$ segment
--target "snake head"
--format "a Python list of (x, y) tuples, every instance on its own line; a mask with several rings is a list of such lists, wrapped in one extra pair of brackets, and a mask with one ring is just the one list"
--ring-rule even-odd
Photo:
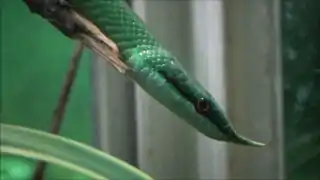
[[(206, 136), (213, 139), (228, 142), (244, 145), (260, 147), (265, 145), (263, 143), (257, 142), (249, 139), (237, 133), (232, 126), (226, 115), (212, 96), (200, 83), (187, 74), (187, 73), (176, 59), (165, 50), (161, 49), (157, 50), (138, 50), (135, 57), (134, 55), (131, 62), (136, 66), (136, 72), (132, 74), (133, 78), (140, 86), (154, 98), (168, 109)], [(144, 64), (138, 62), (148, 62), (148, 65)], [(139, 64), (143, 64), (140, 68)]]
[[(175, 67), (173, 71), (167, 71), (169, 70), (159, 72), (167, 81), (172, 87), (173, 91), (176, 91), (186, 103), (186, 108), (189, 104), (188, 112), (194, 115), (184, 115), (177, 111), (176, 113), (180, 115), (189, 122), (197, 129), (205, 135), (211, 138), (223, 141), (227, 141), (239, 144), (253, 146), (263, 146), (265, 144), (251, 140), (237, 133), (234, 129), (223, 111), (215, 100), (211, 95), (202, 85), (192, 78), (185, 72), (180, 68)], [(189, 120), (189, 118), (193, 118)]]

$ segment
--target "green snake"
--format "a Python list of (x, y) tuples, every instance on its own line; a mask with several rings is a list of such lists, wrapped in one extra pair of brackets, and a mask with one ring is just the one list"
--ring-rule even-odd
[[(124, 0), (68, 0), (75, 11), (93, 23), (101, 32), (115, 43), (119, 51), (122, 63), (128, 68), (120, 71), (135, 82), (150, 95), (161, 104), (206, 136), (216, 140), (257, 147), (264, 146), (263, 143), (257, 142), (240, 135), (235, 131), (225, 114), (216, 101), (204, 87), (187, 73), (176, 58), (168, 50), (164, 48), (148, 30), (145, 24)], [(120, 66), (117, 70), (121, 70)]]

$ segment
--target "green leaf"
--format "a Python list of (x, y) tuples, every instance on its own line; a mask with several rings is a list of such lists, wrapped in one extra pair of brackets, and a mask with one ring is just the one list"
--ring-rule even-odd
[(0, 138), (1, 142), (0, 149), (1, 154), (7, 154), (16, 155), (38, 160), (46, 161), (46, 162), (61, 166), (80, 173), (94, 179), (124, 179), (147, 180), (153, 179), (151, 177), (125, 162), (118, 159), (103, 152), (78, 142), (56, 135), (19, 126), (11, 125), (1, 123), (1, 134)]

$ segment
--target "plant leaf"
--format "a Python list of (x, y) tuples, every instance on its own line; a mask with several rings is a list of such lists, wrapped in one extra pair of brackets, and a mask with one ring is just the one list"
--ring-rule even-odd
[(81, 173), (95, 179), (124, 179), (147, 180), (151, 180), (151, 177), (125, 162), (103, 152), (78, 142), (56, 135), (15, 125), (10, 125), (1, 123), (0, 150), (1, 153), (11, 154), (44, 161), (58, 165)]

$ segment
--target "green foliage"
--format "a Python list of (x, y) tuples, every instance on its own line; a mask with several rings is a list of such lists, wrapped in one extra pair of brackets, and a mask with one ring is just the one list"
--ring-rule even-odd
[[(76, 43), (63, 35), (44, 19), (37, 15), (31, 13), (22, 0), (0, 0), (0, 23), (1, 42), (0, 57), (0, 123), (6, 123), (48, 131), (52, 123), (52, 114), (55, 107), (58, 102), (59, 95), (70, 63), (70, 59), (74, 51)], [(77, 141), (91, 145), (93, 144), (93, 124), (91, 102), (91, 67), (92, 53), (86, 50), (82, 57), (75, 82), (70, 97), (66, 111), (63, 124), (59, 134)], [(78, 173), (71, 172), (64, 168), (60, 168), (50, 164), (46, 170), (45, 177), (49, 179), (58, 179), (72, 177), (70, 178), (75, 179), (79, 177)], [(28, 171), (33, 171), (37, 162), (29, 159), (24, 159), (13, 156), (1, 156), (1, 163), (10, 166), (14, 164), (31, 167)]]
[[(9, 154), (21, 156), (37, 160), (41, 160), (73, 170), (93, 179), (124, 179), (147, 180), (153, 179), (152, 178), (130, 165), (116, 158), (78, 142), (72, 140), (48, 133), (23, 127), (13, 125), (1, 124), (0, 150), (2, 154)], [(23, 173), (28, 175), (27, 170), (22, 170), (28, 168), (27, 166), (22, 166), (21, 164), (13, 169), (16, 170), (15, 178), (20, 177)]]

